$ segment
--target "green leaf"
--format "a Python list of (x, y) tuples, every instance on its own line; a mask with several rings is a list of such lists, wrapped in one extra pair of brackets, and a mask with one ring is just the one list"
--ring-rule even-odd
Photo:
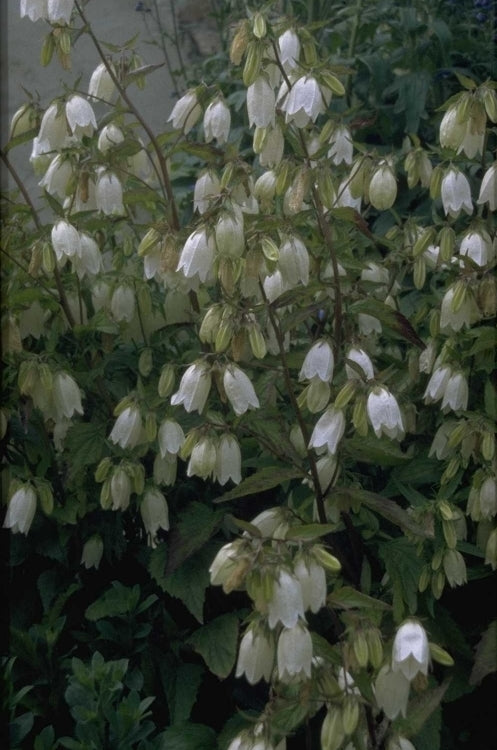
[(331, 606), (347, 610), (350, 609), (360, 608), (361, 609), (368, 608), (384, 610), (390, 610), (391, 606), (385, 602), (374, 598), (350, 587), (346, 586), (335, 590), (329, 595), (327, 601)]
[(170, 702), (168, 695), (169, 708), (171, 715), (171, 720), (173, 724), (178, 724), (189, 719), (191, 712), (196, 700), (198, 691), (204, 674), (204, 670), (200, 664), (188, 664), (186, 663), (179, 666), (176, 672), (174, 688), (173, 692), (174, 696)]
[(408, 341), (423, 350), (427, 347), (417, 334), (412, 325), (407, 318), (398, 311), (393, 309), (388, 305), (371, 297), (353, 303), (349, 308), (350, 312), (354, 314), (365, 313), (377, 318), (381, 323), (393, 333)]
[(123, 585), (118, 581), (113, 581), (110, 588), (97, 600), (87, 607), (85, 613), (85, 617), (91, 621), (96, 621), (106, 617), (111, 617), (129, 613), (135, 609), (139, 600), (140, 588), (138, 584), (130, 588)]
[(181, 600), (194, 617), (201, 623), (203, 622), (203, 608), (206, 590), (210, 582), (208, 570), (210, 564), (214, 558), (216, 551), (213, 545), (207, 545), (185, 561), (171, 573), (156, 579), (162, 589), (170, 595)]
[(221, 678), (227, 677), (233, 668), (237, 653), (238, 629), (238, 618), (233, 614), (228, 613), (218, 617), (196, 631), (189, 637), (188, 642), (203, 658), (210, 671)]
[(409, 514), (395, 502), (374, 493), (358, 489), (349, 489), (344, 488), (335, 490), (333, 495), (337, 500), (341, 500), (351, 504), (355, 501), (358, 501), (369, 507), (371, 510), (380, 515), (403, 530), (420, 537), (432, 538), (434, 533), (431, 526), (423, 527), (413, 520)]
[(321, 537), (336, 530), (336, 525), (332, 524), (309, 524), (298, 526), (298, 525), (290, 527), (286, 533), (285, 539), (289, 540), (293, 540), (297, 539), (301, 540), (308, 541)]
[(260, 470), (243, 481), (232, 490), (217, 498), (212, 502), (226, 502), (230, 500), (264, 492), (292, 479), (302, 478), (302, 472), (297, 469), (292, 469), (280, 466), (270, 466)]
[(103, 454), (106, 437), (101, 424), (89, 423), (81, 423), (73, 423), (68, 432), (66, 439), (66, 447), (71, 454), (70, 467), (71, 476), (74, 476), (87, 466), (98, 463)]
[(344, 443), (345, 449), (350, 456), (357, 461), (375, 465), (388, 466), (395, 466), (408, 463), (410, 457), (403, 453), (398, 444), (391, 440), (383, 439), (379, 439), (375, 437), (365, 437), (353, 436)]
[(477, 685), (489, 674), (497, 672), (497, 620), (493, 620), (483, 634), (477, 646), (474, 664), (471, 673), (469, 680), (471, 685)]
[(216, 736), (214, 730), (207, 726), (200, 724), (186, 723), (169, 727), (160, 737), (160, 742), (157, 746), (159, 750), (217, 750)]
[(220, 527), (225, 513), (217, 509), (213, 509), (204, 503), (194, 501), (187, 505), (185, 509), (181, 512), (177, 523), (170, 533), (168, 541), (168, 555), (166, 573), (171, 573), (185, 560), (204, 545)]
[(401, 735), (408, 737), (413, 737), (421, 732), (425, 723), (429, 718), (438, 708), (450, 684), (450, 677), (440, 685), (417, 695), (409, 702), (408, 706), (406, 719), (397, 719), (397, 727)]
[(397, 622), (402, 619), (406, 604), (409, 613), (415, 614), (417, 607), (418, 582), (424, 562), (418, 556), (414, 546), (406, 537), (400, 537), (379, 545), (379, 554), (384, 562), (393, 587), (393, 598), (394, 618)]

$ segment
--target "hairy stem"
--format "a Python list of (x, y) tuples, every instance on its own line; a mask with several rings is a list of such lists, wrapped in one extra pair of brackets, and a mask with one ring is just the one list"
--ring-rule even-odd
[[(3, 149), (0, 149), (0, 156), (5, 165), (12, 176), (26, 203), (29, 206), (36, 228), (41, 231), (43, 227), (36, 209), (19, 175)], [(57, 288), (58, 296), (58, 300), (63, 310), (70, 327), (73, 328), (75, 324), (75, 321), (66, 296), (62, 283), (59, 270), (55, 264), (54, 272), (54, 276)]]
[(284, 346), (284, 338), (277, 318), (265, 294), (262, 284), (260, 284), (261, 290), (275, 334), (277, 340), (284, 378), (288, 396), (293, 409), (305, 443), (310, 470), (315, 492), (316, 504), (319, 521), (326, 524), (327, 520), (324, 503), (324, 498), (319, 479), (316, 462), (312, 450), (308, 447), (309, 441), (309, 434), (294, 392), (292, 378), (291, 378)]
[(146, 133), (153, 147), (160, 165), (163, 192), (168, 201), (171, 214), (170, 219), (172, 228), (177, 231), (180, 227), (177, 209), (165, 157), (155, 135), (152, 130), (130, 98), (115, 73), (103, 49), (93, 31), (79, 3), (75, 1), (75, 6), (85, 26), (86, 31), (90, 37), (101, 59), (113, 81), (121, 97)]

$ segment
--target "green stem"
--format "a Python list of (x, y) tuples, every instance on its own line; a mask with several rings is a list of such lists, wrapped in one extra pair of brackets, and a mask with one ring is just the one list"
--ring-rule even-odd
[(160, 146), (152, 130), (130, 98), (115, 73), (106, 55), (92, 29), (79, 3), (75, 1), (75, 6), (85, 26), (86, 31), (90, 37), (100, 57), (115, 85), (121, 97), (146, 133), (153, 147), (158, 159), (161, 171), (163, 192), (169, 203), (171, 214), (171, 225), (174, 230), (178, 230), (180, 226), (178, 214), (173, 191), (165, 158)]
[[(3, 149), (0, 149), (0, 156), (13, 178), (31, 212), (36, 228), (41, 231), (43, 227), (39, 218), (38, 213), (22, 181), (15, 168), (10, 161)], [(59, 270), (55, 264), (54, 275), (58, 293), (59, 303), (63, 310), (70, 327), (73, 328), (75, 323), (62, 283)]]
[(324, 503), (324, 498), (319, 479), (316, 462), (312, 450), (308, 447), (309, 441), (309, 435), (306, 424), (296, 398), (293, 387), (293, 382), (290, 374), (284, 344), (284, 338), (280, 326), (279, 321), (272, 308), (265, 294), (264, 289), (261, 282), (260, 287), (277, 340), (279, 351), (287, 393), (298, 422), (306, 446), (307, 456), (315, 492), (318, 516), (321, 523), (327, 523), (327, 518)]

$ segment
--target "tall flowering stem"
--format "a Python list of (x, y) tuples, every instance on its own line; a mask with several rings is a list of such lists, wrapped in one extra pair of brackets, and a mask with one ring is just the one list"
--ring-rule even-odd
[(157, 156), (161, 171), (163, 191), (171, 211), (171, 227), (175, 230), (179, 230), (180, 224), (174, 194), (169, 176), (169, 172), (164, 155), (154, 133), (148, 124), (130, 98), (115, 73), (89, 23), (79, 3), (76, 1), (75, 6), (85, 26), (86, 31), (90, 37), (100, 57), (115, 85), (121, 97), (147, 134)]
[(296, 416), (306, 447), (310, 470), (315, 491), (316, 505), (319, 519), (322, 524), (327, 522), (323, 493), (320, 482), (315, 459), (311, 449), (308, 447), (309, 443), (309, 435), (307, 427), (296, 398), (293, 387), (293, 383), (288, 366), (283, 338), (278, 319), (273, 310), (265, 294), (264, 289), (262, 284), (260, 284), (261, 293), (265, 301), (271, 323), (275, 332), (279, 350), (287, 391), (291, 404)]

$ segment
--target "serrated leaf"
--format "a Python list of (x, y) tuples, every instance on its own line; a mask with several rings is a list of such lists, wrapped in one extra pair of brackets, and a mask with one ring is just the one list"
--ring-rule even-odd
[(275, 487), (286, 481), (298, 478), (302, 478), (302, 472), (296, 469), (291, 469), (279, 466), (272, 466), (263, 468), (243, 481), (232, 490), (217, 498), (213, 502), (220, 503), (254, 494), (258, 494)]
[(216, 740), (216, 735), (213, 729), (204, 725), (185, 722), (185, 723), (167, 728), (160, 736), (160, 744), (158, 744), (158, 750), (216, 750), (217, 745)]
[(204, 674), (204, 669), (198, 664), (188, 664), (186, 663), (179, 666), (176, 672), (174, 690), (174, 697), (169, 707), (171, 713), (172, 723), (175, 724), (188, 720), (196, 700), (198, 691)]
[(204, 503), (193, 501), (180, 513), (179, 520), (169, 535), (168, 544), (168, 555), (166, 573), (172, 573), (178, 566), (206, 543), (220, 527), (224, 514), (222, 510), (214, 509)]
[(347, 586), (333, 591), (328, 597), (328, 601), (331, 606), (343, 609), (353, 609), (357, 608), (361, 609), (368, 608), (386, 610), (391, 610), (391, 606), (385, 602), (381, 601), (352, 588)]
[(76, 475), (85, 467), (92, 464), (97, 464), (103, 454), (105, 445), (106, 436), (100, 424), (79, 422), (73, 424), (68, 431), (66, 438), (66, 447), (71, 454), (70, 467), (70, 471), (72, 476)]
[(352, 503), (358, 501), (366, 505), (372, 510), (400, 528), (413, 534), (421, 537), (432, 538), (434, 533), (431, 527), (422, 527), (412, 519), (408, 513), (395, 502), (374, 493), (359, 489), (343, 489), (334, 490), (334, 497), (338, 500), (343, 500), (347, 503)]
[(106, 617), (112, 617), (131, 612), (136, 608), (138, 602), (140, 591), (139, 585), (137, 584), (131, 588), (123, 585), (118, 581), (113, 581), (110, 588), (97, 600), (87, 607), (85, 613), (85, 617), (91, 621), (96, 621)]
[(497, 672), (497, 620), (493, 620), (482, 636), (476, 648), (475, 660), (469, 680), (470, 685), (477, 685), (489, 674)]
[(208, 568), (214, 557), (216, 551), (213, 545), (207, 545), (185, 561), (171, 573), (157, 581), (163, 590), (171, 596), (180, 599), (195, 618), (201, 623), (203, 622), (203, 608), (206, 590), (210, 582)]
[(414, 546), (406, 537), (400, 537), (379, 545), (379, 555), (383, 560), (393, 587), (393, 600), (394, 616), (397, 621), (402, 618), (406, 605), (409, 613), (414, 614), (417, 608), (418, 583), (424, 561), (418, 557)]
[(238, 619), (235, 614), (227, 613), (216, 618), (192, 634), (187, 642), (201, 655), (210, 671), (220, 678), (227, 678), (234, 666), (237, 654), (238, 628)]

